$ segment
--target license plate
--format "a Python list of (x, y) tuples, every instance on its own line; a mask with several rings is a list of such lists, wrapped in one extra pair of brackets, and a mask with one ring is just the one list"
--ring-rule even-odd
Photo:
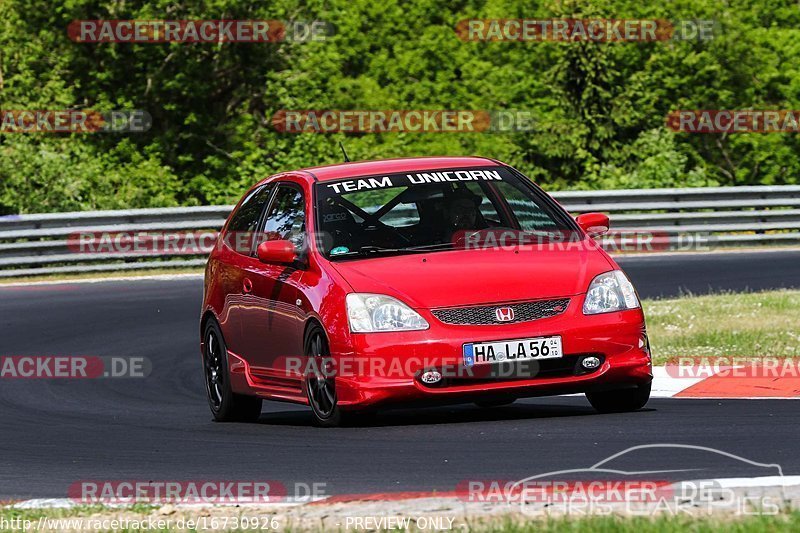
[(529, 338), (482, 343), (471, 343), (463, 345), (463, 358), (465, 366), (530, 360), (559, 358), (563, 356), (561, 336)]

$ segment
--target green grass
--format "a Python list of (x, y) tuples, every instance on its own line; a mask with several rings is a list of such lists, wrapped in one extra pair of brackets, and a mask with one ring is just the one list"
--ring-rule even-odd
[(692, 518), (684, 515), (674, 516), (661, 516), (657, 518), (606, 516), (583, 518), (560, 518), (522, 522), (509, 519), (481, 524), (477, 524), (470, 530), (490, 533), (548, 533), (553, 532), (588, 533), (641, 533), (652, 532), (663, 533), (680, 532), (715, 533), (721, 531), (728, 533), (773, 532), (793, 532), (800, 531), (800, 513), (791, 513), (772, 516), (753, 516), (738, 518)]
[(686, 296), (681, 298), (657, 300), (645, 300), (643, 304), (655, 364), (663, 364), (670, 358), (683, 356), (722, 357), (800, 357), (800, 291), (784, 290), (766, 292), (701, 296)]
[[(103, 506), (78, 506), (73, 508), (59, 509), (15, 509), (7, 507), (0, 508), (0, 532), (37, 531), (41, 517), (52, 520), (94, 517), (100, 515), (109, 515), (114, 512)], [(129, 510), (143, 517), (147, 516), (154, 507), (149, 506), (133, 505)], [(44, 526), (46, 531), (55, 531), (52, 529), (48, 529)]]
[[(693, 518), (685, 515), (662, 515), (655, 518), (637, 517), (603, 516), (572, 518), (549, 518), (495, 517), (471, 518), (464, 522), (457, 518), (453, 525), (455, 530), (478, 533), (545, 533), (554, 532), (589, 533), (643, 533), (652, 532), (663, 533), (680, 532), (713, 533), (723, 530), (727, 533), (772, 532), (800, 532), (800, 512), (791, 512), (777, 515), (751, 516), (722, 516)], [(42, 515), (51, 519), (85, 517), (115, 517), (122, 512), (129, 518), (141, 519), (158, 514), (157, 508), (148, 506), (134, 506), (123, 510), (116, 510), (99, 507), (76, 507), (71, 509), (21, 510), (5, 508), (0, 509), (0, 520), (10, 521), (16, 518), (30, 520), (34, 529)], [(327, 526), (316, 525), (310, 528), (293, 525), (279, 526), (275, 531), (290, 532), (316, 532), (345, 530)], [(388, 516), (396, 515), (388, 509), (384, 514)], [(178, 515), (170, 514), (174, 521)], [(13, 529), (5, 528), (0, 531), (10, 531)], [(336, 517), (328, 516), (331, 521)]]

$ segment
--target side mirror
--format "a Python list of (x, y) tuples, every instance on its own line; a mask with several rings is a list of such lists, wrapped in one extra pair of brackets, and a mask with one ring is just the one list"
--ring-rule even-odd
[(294, 244), (287, 240), (273, 240), (262, 242), (257, 249), (257, 255), (259, 260), (264, 263), (271, 263), (286, 264), (293, 263), (297, 258), (297, 252)]
[(609, 217), (602, 213), (586, 213), (578, 216), (576, 220), (579, 226), (591, 237), (602, 235), (608, 232), (610, 228), (610, 224)]

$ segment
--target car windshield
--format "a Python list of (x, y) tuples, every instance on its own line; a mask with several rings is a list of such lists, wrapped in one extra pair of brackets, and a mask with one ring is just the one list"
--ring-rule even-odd
[(342, 259), (378, 254), (396, 254), (453, 249), (466, 239), (493, 232), (506, 231), (513, 235), (533, 235), (544, 238), (575, 228), (567, 215), (526, 180), (506, 167), (434, 170), (320, 182), (316, 184), (318, 242), (324, 255), (332, 259)]

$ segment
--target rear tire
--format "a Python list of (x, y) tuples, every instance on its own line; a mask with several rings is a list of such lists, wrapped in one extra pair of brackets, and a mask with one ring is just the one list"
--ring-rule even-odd
[(204, 331), (204, 374), (208, 401), (214, 420), (218, 422), (254, 422), (258, 420), (261, 414), (262, 402), (260, 398), (237, 394), (232, 391), (227, 354), (227, 348), (221, 331), (216, 321), (212, 319), (207, 324)]
[(586, 397), (594, 408), (601, 413), (612, 413), (629, 412), (638, 410), (645, 406), (649, 400), (651, 389), (651, 382), (634, 388), (590, 393), (586, 393)]

